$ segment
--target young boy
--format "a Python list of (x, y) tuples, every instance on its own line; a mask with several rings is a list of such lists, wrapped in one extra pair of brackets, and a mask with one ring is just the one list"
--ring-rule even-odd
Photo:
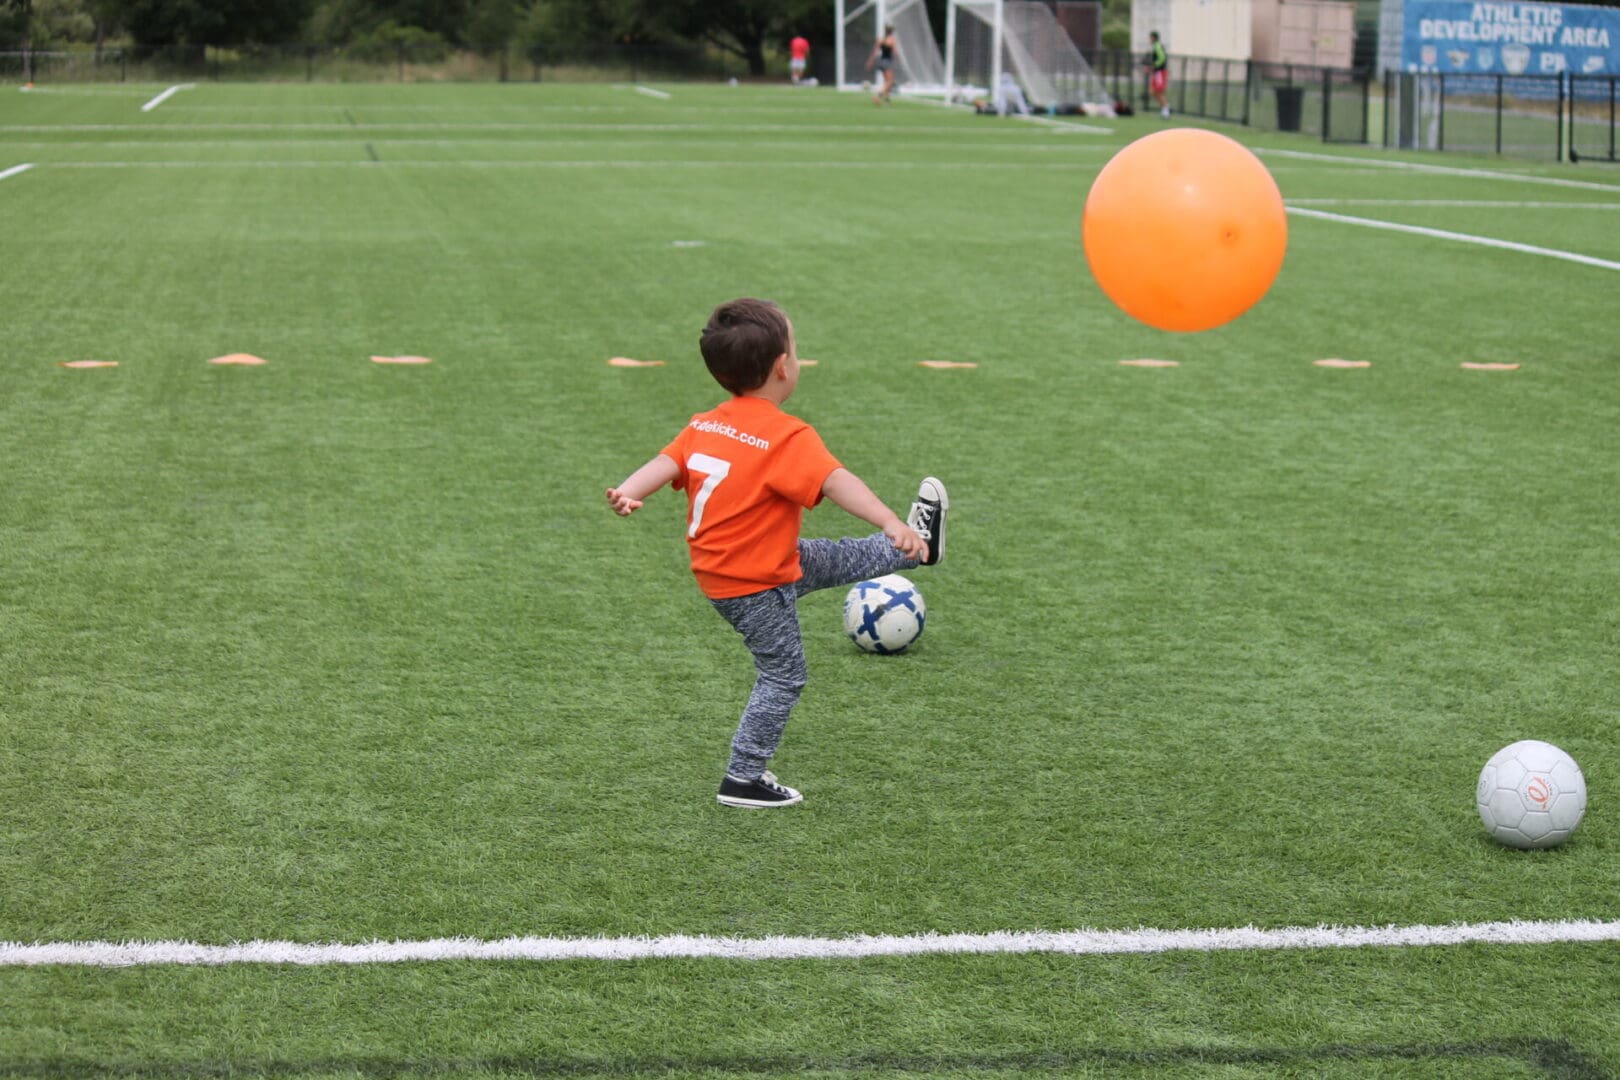
[[(808, 677), (795, 604), (801, 594), (941, 561), (948, 502), (944, 486), (934, 477), (925, 478), (905, 523), (832, 456), (813, 427), (779, 408), (797, 388), (799, 365), (791, 322), (774, 302), (745, 298), (723, 304), (712, 313), (699, 344), (709, 371), (733, 397), (712, 410), (693, 416), (684, 430), (659, 454), (605, 494), (610, 507), (623, 517), (642, 507), (644, 499), (667, 484), (688, 491), (688, 538), (693, 574), (714, 607), (743, 637), (759, 674), (732, 742), (730, 762), (716, 798), (727, 807), (772, 808), (800, 803), (801, 793), (780, 783), (766, 768)], [(825, 498), (882, 531), (860, 539), (799, 539), (802, 512)]]

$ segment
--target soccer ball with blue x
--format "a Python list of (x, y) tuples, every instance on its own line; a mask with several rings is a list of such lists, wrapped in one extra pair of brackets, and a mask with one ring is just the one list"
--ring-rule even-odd
[(862, 649), (870, 653), (891, 654), (903, 651), (922, 634), (926, 618), (926, 609), (922, 596), (910, 580), (897, 573), (859, 582), (850, 589), (844, 601), (843, 623), (846, 634)]

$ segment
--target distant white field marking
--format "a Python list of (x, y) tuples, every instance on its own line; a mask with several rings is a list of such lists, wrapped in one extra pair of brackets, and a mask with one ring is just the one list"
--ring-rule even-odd
[(245, 963), (319, 965), (476, 960), (558, 961), (705, 958), (740, 960), (840, 959), (947, 954), (1032, 954), (1102, 955), (1259, 950), (1443, 946), (1478, 943), (1508, 945), (1620, 941), (1620, 921), (1569, 920), (1374, 927), (1305, 927), (1261, 929), (1014, 931), (980, 934), (928, 934), (897, 936), (731, 938), (698, 936), (591, 938), (514, 937), (495, 941), (461, 938), (346, 944), (308, 944), (274, 941), (205, 945), (179, 941), (34, 943), (0, 942), (0, 967), (59, 965), (97, 967), (157, 965), (213, 966)]
[(1308, 197), (1286, 199), (1288, 205), (1309, 206), (1380, 206), (1500, 209), (1566, 209), (1589, 210), (1620, 210), (1620, 202), (1608, 203), (1552, 201), (1493, 200), (1435, 199), (1416, 199)]
[(86, 169), (179, 168), (233, 168), (259, 170), (278, 168), (531, 168), (554, 169), (608, 168), (620, 170), (683, 168), (740, 170), (753, 169), (783, 169), (799, 171), (818, 169), (900, 170), (948, 168), (954, 170), (1073, 170), (1072, 163), (1036, 162), (838, 161), (661, 160), (472, 160), (430, 159), (404, 160), (391, 158), (382, 162), (363, 159), (169, 161), (81, 161), (48, 163), (51, 168)]
[(670, 93), (653, 88), (641, 85), (633, 87), (637, 93), (663, 100), (670, 100), (674, 96)]
[(162, 104), (179, 91), (195, 88), (196, 83), (178, 84), (165, 89), (141, 106), (141, 112), (150, 112)]
[(0, 181), (28, 170), (34, 167), (33, 163), (23, 163), (4, 170), (0, 172)]
[(1605, 269), (1620, 271), (1620, 263), (1571, 252), (1462, 233), (1338, 214), (1295, 206), (1285, 208), (1289, 214), (1384, 230), (1401, 232), (1549, 257)]
[(26, 93), (72, 96), (118, 96), (131, 97), (143, 95), (147, 90), (135, 88), (60, 87), (24, 86), (19, 89)]
[(1254, 151), (1262, 157), (1280, 157), (1362, 167), (1415, 171), (1436, 174), (1549, 185), (1620, 194), (1620, 185), (1482, 169), (1475, 169), (1404, 161), (1290, 150), (1261, 148)]
[[(49, 124), (0, 124), (0, 132), (11, 134), (85, 132), (148, 132), (157, 131), (198, 132), (237, 131), (241, 132), (316, 131), (354, 133), (390, 131), (425, 131), (614, 132), (637, 133), (836, 134), (845, 136), (944, 135), (962, 136), (963, 128), (941, 126), (743, 123), (739, 124), (694, 123), (637, 123), (483, 121), (470, 123), (398, 121), (351, 124), (347, 122), (301, 122), (277, 123), (231, 122), (126, 124), (120, 123)], [(974, 130), (969, 137), (988, 139), (1028, 139), (1028, 131), (991, 127)], [(1080, 130), (1080, 125), (1058, 125), (1058, 130)]]

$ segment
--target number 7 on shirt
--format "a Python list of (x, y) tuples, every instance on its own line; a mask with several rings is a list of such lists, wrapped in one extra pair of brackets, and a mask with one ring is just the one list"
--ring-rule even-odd
[(729, 461), (701, 453), (692, 453), (687, 460), (687, 467), (690, 472), (702, 474), (704, 479), (692, 503), (691, 522), (688, 532), (688, 538), (694, 538), (700, 527), (703, 513), (708, 500), (718, 486), (728, 475), (731, 465)]

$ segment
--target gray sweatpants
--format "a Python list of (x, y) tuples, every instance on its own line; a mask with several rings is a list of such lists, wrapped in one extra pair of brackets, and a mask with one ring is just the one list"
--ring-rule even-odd
[(728, 773), (740, 780), (758, 779), (780, 743), (788, 718), (808, 678), (796, 605), (798, 597), (815, 590), (844, 585), (914, 567), (919, 563), (902, 555), (881, 532), (860, 539), (802, 539), (798, 542), (802, 571), (799, 581), (739, 597), (710, 601), (720, 614), (743, 636), (757, 669), (757, 679), (733, 739)]

